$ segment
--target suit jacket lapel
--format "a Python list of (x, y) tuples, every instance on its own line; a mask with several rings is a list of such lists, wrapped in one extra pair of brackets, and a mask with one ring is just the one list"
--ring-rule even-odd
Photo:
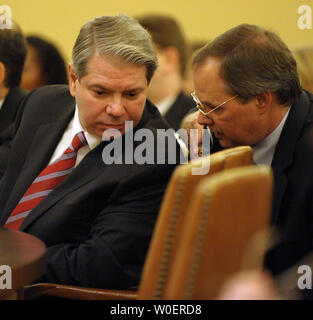
[(56, 203), (66, 196), (69, 193), (74, 191), (89, 182), (95, 179), (99, 176), (100, 168), (105, 166), (104, 165), (101, 160), (101, 156), (97, 155), (99, 146), (95, 149), (97, 149), (90, 152), (68, 177), (43, 200), (33, 210), (26, 218), (21, 226), (20, 230), (24, 230), (34, 221), (43, 214)]
[(18, 177), (14, 188), (14, 192), (12, 192), (7, 202), (7, 205), (4, 210), (6, 218), (4, 219), (6, 220), (28, 188), (41, 171), (46, 167), (56, 147), (73, 115), (75, 107), (75, 103), (72, 103), (67, 106), (64, 106), (64, 110), (62, 116), (55, 123), (52, 118), (51, 123), (41, 125), (34, 136), (27, 155), (22, 169)]
[(309, 100), (305, 92), (303, 92), (298, 102), (292, 105), (291, 109), (277, 145), (275, 151), (272, 163), (272, 167), (274, 175), (274, 179), (275, 183), (274, 188), (274, 200), (272, 214), (272, 224), (276, 223), (279, 215), (281, 204), (287, 185), (287, 180), (286, 171), (293, 162), (295, 153), (294, 151), (298, 140), (303, 128), (309, 109)]

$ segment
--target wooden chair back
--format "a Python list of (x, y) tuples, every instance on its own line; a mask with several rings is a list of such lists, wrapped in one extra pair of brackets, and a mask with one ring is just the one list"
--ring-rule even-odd
[[(177, 248), (180, 242), (181, 232), (184, 222), (188, 206), (193, 196), (193, 193), (198, 184), (205, 178), (213, 174), (229, 168), (247, 165), (252, 163), (253, 152), (251, 147), (247, 146), (241, 146), (228, 149), (200, 158), (185, 165), (181, 165), (177, 167), (172, 176), (163, 201), (150, 246), (143, 271), (139, 293), (139, 299), (163, 299), (163, 293), (167, 284), (167, 279), (168, 275), (171, 271)], [(201, 167), (206, 174), (193, 174), (201, 172)], [(205, 167), (208, 169), (206, 173)]]
[[(172, 265), (179, 241), (181, 229), (184, 222), (187, 207), (192, 197), (193, 192), (198, 183), (207, 176), (223, 170), (225, 157), (221, 154), (220, 154), (199, 158), (195, 161), (177, 167), (173, 173), (165, 194), (153, 234), (143, 271), (138, 294), (139, 298), (146, 299), (162, 299), (164, 288), (167, 282), (167, 277)], [(201, 168), (208, 168), (206, 174), (202, 175), (193, 174), (194, 169), (198, 170)]]
[(216, 154), (220, 154), (224, 156), (225, 158), (225, 164), (224, 169), (234, 168), (236, 167), (249, 165), (253, 163), (253, 149), (249, 146), (240, 146), (236, 147), (225, 149), (216, 153)]
[[(215, 297), (221, 285), (230, 275), (248, 268), (262, 268), (264, 254), (266, 246), (266, 237), (255, 237), (269, 226), (272, 196), (272, 175), (270, 167), (260, 166), (248, 166), (223, 171), (201, 181), (194, 194), (186, 215), (182, 232), (184, 236), (181, 239), (170, 274), (168, 276), (168, 282), (163, 295), (163, 299), (211, 299)], [(252, 253), (251, 260), (247, 259), (247, 253)], [(251, 251), (251, 246), (258, 252)], [(258, 247), (250, 245), (257, 243)]]

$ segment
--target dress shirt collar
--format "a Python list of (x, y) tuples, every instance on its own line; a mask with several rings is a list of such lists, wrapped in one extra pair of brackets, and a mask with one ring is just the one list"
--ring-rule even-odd
[(5, 99), (1, 99), (0, 102), (0, 111), (1, 109)]
[(89, 133), (83, 128), (80, 122), (78, 114), (78, 109), (76, 104), (75, 112), (72, 125), (71, 141), (77, 133), (83, 131), (85, 135), (87, 142), (88, 145), (90, 149), (91, 150), (98, 146), (102, 141), (103, 140), (99, 137)]
[(288, 110), (283, 118), (280, 123), (271, 134), (270, 134), (263, 140), (257, 144), (253, 146), (252, 145), (253, 151), (253, 159), (256, 164), (263, 164), (271, 166), (271, 163), (274, 155), (275, 149), (284, 126), (290, 111), (290, 107), (289, 106)]

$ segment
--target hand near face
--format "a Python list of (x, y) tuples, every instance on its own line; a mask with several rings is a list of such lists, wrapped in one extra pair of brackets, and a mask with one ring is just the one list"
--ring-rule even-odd
[(191, 129), (198, 130), (198, 135), (197, 133), (198, 138), (196, 143), (191, 144), (191, 148), (193, 146), (197, 149), (190, 150), (191, 155), (192, 154), (196, 154), (199, 156), (203, 155), (202, 154), (202, 135), (204, 128), (204, 126), (199, 124), (198, 122), (199, 111), (190, 114), (185, 117), (182, 122), (181, 127), (182, 128), (187, 130), (189, 140), (190, 142), (190, 135)]

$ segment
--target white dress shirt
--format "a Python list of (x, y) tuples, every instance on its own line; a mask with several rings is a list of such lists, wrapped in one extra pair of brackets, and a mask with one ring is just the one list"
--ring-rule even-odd
[(81, 147), (78, 151), (75, 167), (79, 164), (89, 151), (90, 151), (100, 144), (103, 141), (100, 137), (93, 135), (84, 130), (79, 120), (77, 107), (76, 105), (74, 117), (69, 123), (65, 131), (54, 152), (50, 160), (49, 164), (50, 164), (62, 156), (65, 151), (70, 145), (75, 135), (79, 132), (83, 131), (86, 137), (87, 145)]
[(253, 159), (256, 164), (264, 164), (270, 166), (271, 166), (272, 161), (276, 147), (277, 144), (284, 126), (290, 111), (290, 106), (287, 112), (280, 123), (270, 135), (269, 135), (263, 140), (257, 144), (253, 146), (252, 145), (253, 151)]
[(1, 109), (1, 108), (4, 102), (4, 99), (3, 99), (1, 100), (0, 101), (0, 111)]
[(170, 96), (160, 102), (161, 103), (156, 104), (156, 106), (163, 117), (167, 112), (168, 112), (170, 108), (173, 104), (177, 98), (177, 96)]

